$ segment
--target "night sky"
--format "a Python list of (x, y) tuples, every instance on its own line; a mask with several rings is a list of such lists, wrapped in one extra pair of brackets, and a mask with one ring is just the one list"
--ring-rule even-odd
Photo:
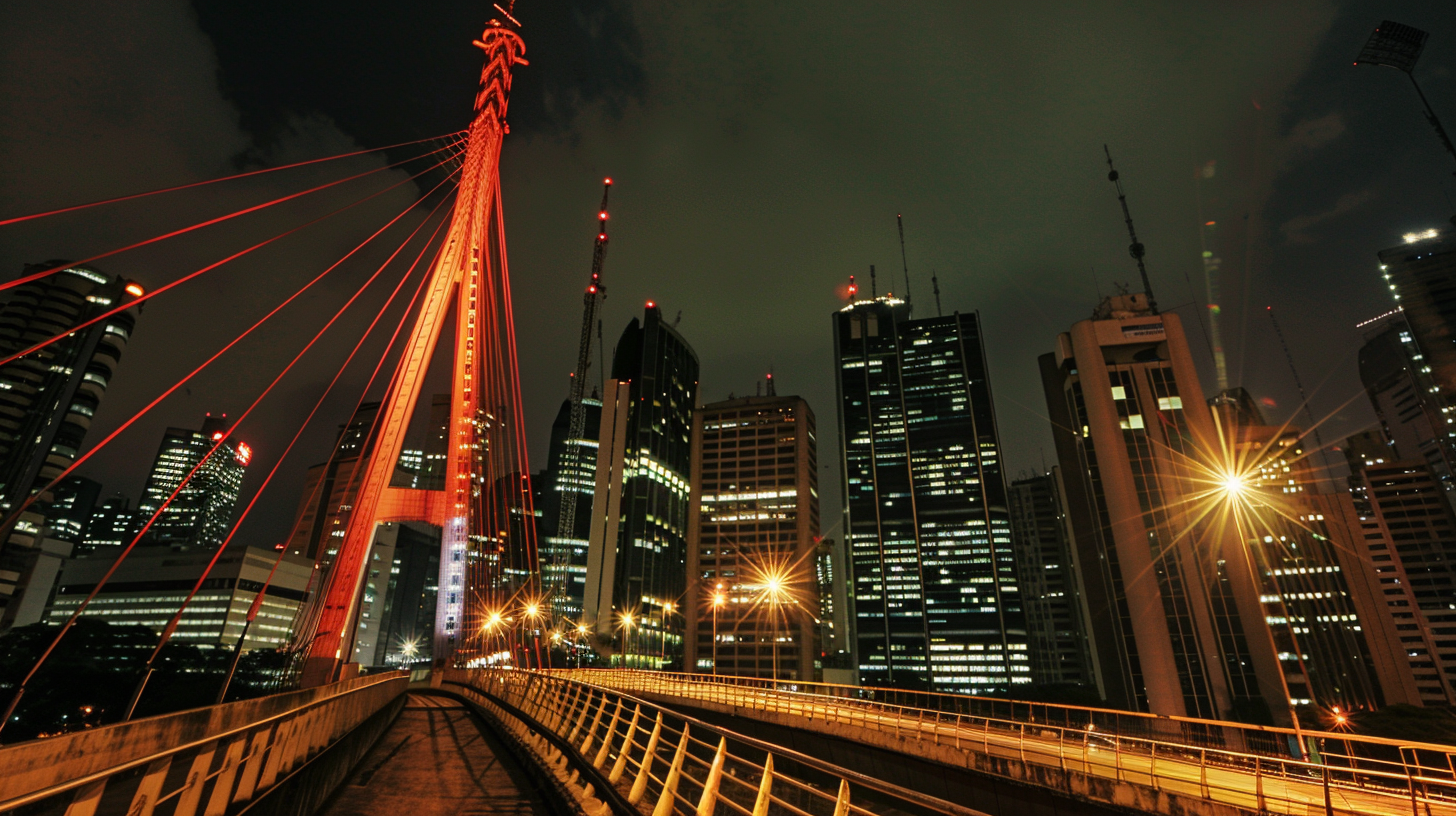
[[(903, 213), (916, 315), (933, 315), (930, 272), (938, 272), (945, 310), (979, 310), (986, 328), (993, 392), (1012, 476), (1054, 458), (1034, 359), (1117, 285), (1138, 280), (1101, 146), (1108, 143), (1122, 173), (1159, 304), (1183, 314), (1209, 390), (1214, 376), (1198, 313), (1202, 295), (1199, 224), (1219, 222), (1224, 295), (1223, 332), (1233, 384), (1247, 386), (1277, 421), (1297, 412), (1300, 400), (1264, 308), (1275, 307), (1328, 444), (1374, 422), (1354, 371), (1359, 322), (1392, 308), (1374, 257), (1409, 231), (1444, 225), (1456, 208), (1455, 167), (1424, 121), (1409, 83), (1395, 71), (1350, 64), (1372, 28), (1387, 17), (1432, 33), (1416, 74), (1436, 109), (1456, 128), (1456, 7), (1428, 2), (729, 3), (523, 2), (516, 7), (531, 64), (517, 69), (502, 174), (531, 452), (538, 466), (573, 363), (601, 177), (614, 177), (605, 325), (609, 345), (649, 298), (658, 302), (701, 356), (703, 401), (750, 393), (771, 368), (781, 393), (802, 393), (819, 416), (825, 527), (837, 520), (839, 494), (830, 321), (848, 277), (878, 266), (880, 292), (904, 293), (894, 215)], [(488, 3), (263, 2), (11, 2), (0, 11), (0, 214), (13, 215), (457, 130), (467, 125), (481, 58), (470, 44), (491, 12)], [(412, 201), (421, 189), (412, 182), (148, 303), (88, 441), (92, 443)], [(207, 410), (237, 414), (404, 236), (359, 255), (95, 458), (82, 472), (136, 498), (165, 425), (196, 427)], [(383, 163), (377, 155), (0, 229), (0, 275), (45, 258), (80, 258)], [(95, 263), (153, 287), (404, 177), (398, 171), (198, 234)], [(289, 376), (239, 432), (257, 451), (245, 490), (253, 491), (379, 304), (386, 290), (375, 288)], [(306, 465), (322, 460), (368, 375), (357, 363), (283, 467), (241, 537), (269, 545), (288, 533)]]

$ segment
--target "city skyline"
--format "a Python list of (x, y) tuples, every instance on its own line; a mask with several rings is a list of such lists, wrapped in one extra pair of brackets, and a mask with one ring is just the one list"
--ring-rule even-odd
[[(716, 235), (676, 261), (676, 275), (664, 279), (652, 263), (633, 265), (692, 236), (690, 206), (642, 231), (641, 220), (669, 189), (643, 184), (649, 207), (635, 211), (630, 203), (613, 211), (619, 243), (653, 248), (613, 270), (614, 299), (595, 330), (604, 381), (590, 530), (583, 567), (586, 595), (574, 623), (592, 626), (606, 655), (658, 642), (662, 664), (679, 656), (682, 630), (672, 615), (687, 589), (688, 506), (695, 492), (688, 447), (694, 407), (714, 399), (707, 379), (746, 383), (744, 367), (753, 363), (752, 381), (786, 384), (822, 408), (823, 332), (809, 335), (804, 318), (824, 302), (835, 321), (831, 358), (836, 371), (837, 443), (818, 462), (837, 455), (845, 508), (826, 501), (825, 515), (844, 555), (834, 570), (848, 586), (860, 679), (866, 682), (974, 693), (1033, 682), (1006, 484), (1025, 472), (1044, 470), (1046, 447), (1037, 445), (1042, 468), (1035, 468), (1028, 441), (1056, 439), (1056, 461), (1078, 486), (1068, 490), (1074, 551), (1084, 563), (1106, 561), (1087, 582), (1102, 681), (1111, 701), (1137, 710), (1286, 722), (1294, 704), (1333, 699), (1359, 708), (1413, 697), (1411, 686), (1390, 681), (1411, 666), (1389, 659), (1397, 641), (1393, 627), (1376, 632), (1370, 617), (1390, 610), (1372, 598), (1383, 578), (1346, 559), (1356, 540), (1323, 523), (1328, 516), (1346, 525), (1357, 511), (1344, 492), (1326, 501), (1320, 486), (1340, 489), (1320, 450), (1357, 437), (1377, 416), (1391, 435), (1425, 435), (1420, 443), (1438, 478), (1450, 476), (1444, 453), (1433, 449), (1449, 435), (1443, 399), (1427, 398), (1421, 427), (1395, 401), (1410, 386), (1436, 393), (1456, 387), (1456, 357), (1448, 358), (1446, 227), (1421, 227), (1389, 239), (1368, 233), (1360, 249), (1382, 279), (1375, 293), (1341, 300), (1362, 319), (1402, 302), (1413, 337), (1387, 341), (1386, 354), (1337, 360), (1320, 379), (1310, 379), (1308, 309), (1339, 284), (1262, 311), (1250, 304), (1264, 263), (1290, 248), (1340, 242), (1332, 236), (1315, 237), (1343, 212), (1363, 213), (1360, 200), (1275, 227), (1266, 217), (1279, 199), (1277, 183), (1300, 164), (1318, 162), (1356, 120), (1290, 120), (1304, 73), (1288, 73), (1278, 126), (1248, 119), (1247, 111), (1235, 120), (1257, 144), (1249, 154), (1203, 158), (1224, 149), (1190, 139), (1192, 206), (1169, 192), (1174, 160), (1146, 139), (1157, 127), (1122, 133), (1115, 143), (1123, 174), (1111, 170), (1113, 153), (1101, 145), (1108, 172), (1096, 186), (1064, 152), (1055, 161), (1076, 172), (1037, 232), (947, 229), (951, 208), (929, 206), (937, 186), (922, 179), (923, 199), (896, 210), (898, 266), (882, 256), (888, 217), (842, 220), (835, 229), (847, 240), (827, 250), (815, 218), (806, 217), (790, 252), (767, 264), (752, 262), (776, 243), (772, 229), (725, 243)], [(177, 532), (164, 514), (152, 537), (175, 545), (207, 548), (228, 535), (233, 506), (246, 496), (244, 468), (260, 453), (282, 490), (266, 496), (256, 523), (244, 529), (237, 545), (270, 548), (278, 497), (310, 496), (318, 485), (318, 502), (302, 512), (314, 526), (289, 548), (321, 553), (331, 514), (348, 511), (346, 566), (327, 574), (326, 603), (308, 626), (337, 639), (358, 604), (373, 605), (382, 583), (353, 584), (358, 563), (372, 548), (375, 521), (418, 521), (442, 525), (440, 613), (436, 618), (436, 660), (467, 643), (472, 649), (501, 635), (502, 605), (520, 603), (530, 618), (547, 602), (535, 563), (545, 484), (527, 485), (564, 439), (543, 451), (542, 394), (573, 308), (571, 303), (546, 303), (542, 297), (576, 264), (542, 262), (536, 190), (511, 189), (518, 154), (525, 170), (549, 148), (549, 127), (532, 119), (538, 87), (526, 86), (525, 133), (500, 154), (509, 86), (523, 45), (510, 15), (491, 23), (485, 90), (477, 99), (468, 159), (462, 166), (447, 156), (382, 190), (410, 205), (388, 224), (415, 230), (367, 281), (372, 283), (431, 222), (416, 265), (450, 218), (449, 239), (393, 379), (371, 377), (363, 401), (379, 395), (389, 407), (379, 440), (366, 447), (353, 425), (335, 443), (369, 456), (367, 487), (356, 499), (322, 486), (350, 477), (316, 466), (300, 468), (338, 412), (338, 406), (321, 400), (293, 440), (307, 439), (297, 458), (280, 460), (267, 423), (297, 414), (307, 372), (242, 430), (212, 413), (200, 433), (169, 425), (138, 507), (147, 513), (208, 444), (234, 434), (220, 460), (229, 464), (215, 518), (203, 533)], [(1291, 554), (1260, 553), (1282, 567), (1228, 555), (1252, 540), (1190, 521), (1186, 541), (1172, 507), (1189, 502), (1196, 489), (1167, 481), (1186, 468), (1193, 446), (1218, 444), (1259, 460), (1259, 476), (1228, 490), (1231, 495), (1277, 482), (1297, 514), (1271, 528), (1273, 548), (1287, 544)], [(274, 371), (272, 357), (378, 260), (379, 248), (370, 249), (286, 315), (284, 326), (193, 384), (214, 404), (244, 417), (231, 398)], [(105, 372), (125, 384), (117, 403), (207, 346), (207, 331), (184, 335), (176, 310), (186, 298), (163, 299), (174, 310), (146, 323), (167, 349), (152, 346), (129, 371)], [(135, 431), (82, 472), (89, 504), (133, 476), (105, 479), (132, 447)], [(210, 309), (193, 309), (222, 329), (236, 316), (249, 317), (247, 297), (222, 288), (193, 287), (187, 295), (213, 297)], [(618, 324), (622, 289), (666, 290), (645, 302), (645, 317), (632, 318), (614, 346), (600, 344), (606, 323)], [(514, 252), (516, 273), (506, 264), (507, 225), (500, 202), (508, 196), (530, 225), (520, 236), (524, 252)], [(448, 432), (415, 406), (449, 371)], [(1131, 259), (1088, 273), (1095, 299), (1063, 279), (1084, 262), (1091, 269), (1129, 240)], [(1368, 334), (1326, 324), (1315, 357), (1330, 364), (1328, 352)], [(258, 226), (232, 225), (203, 241), (193, 239), (193, 254), (249, 236)], [(328, 640), (316, 642), (315, 681), (344, 670)], [(461, 171), (461, 202), (433, 222), (445, 200), (430, 195)], [(419, 478), (435, 458), (447, 462), (446, 500)], [(454, 368), (430, 360), (445, 325), (456, 337)], [(1040, 369), (1047, 395), (1045, 410), (1028, 404), (1023, 386)], [(1021, 192), (990, 179), (984, 190), (1014, 211)], [(1424, 619), (1426, 648), (1445, 649), (1434, 607)], [(1361, 386), (1330, 412), (1318, 404), (1355, 376)], [(372, 292), (375, 320), (410, 308)], [(309, 361), (305, 373), (340, 351), (336, 334)], [(311, 269), (314, 249), (295, 248), (290, 271)], [(1322, 643), (1313, 657), (1301, 656), (1294, 630)], [(1025, 366), (1027, 355), (1056, 337), (1054, 354)], [(748, 263), (730, 275), (715, 274), (717, 257)], [(1266, 130), (1284, 143), (1265, 156), (1256, 146)], [(151, 269), (176, 269), (179, 260), (162, 255), (151, 259)], [(137, 429), (141, 431), (185, 401), (182, 394)], [(762, 227), (757, 209), (727, 222)], [(1315, 406), (1289, 403), (1291, 388), (1303, 399), (1308, 381)], [(796, 275), (761, 276), (799, 258)], [(703, 363), (686, 336), (712, 343)], [(1315, 65), (1329, 42), (1305, 42)], [(1008, 290), (1024, 300), (1027, 308), (1010, 308), (1002, 297)], [(566, 186), (554, 189), (551, 207), (565, 207)], [(1019, 252), (1017, 262), (997, 267), (1007, 247)], [(1407, 195), (1411, 211), (1440, 211)], [(275, 289), (280, 280), (249, 282), (249, 289)], [(1035, 163), (1017, 171), (1034, 188)], [(730, 186), (729, 199), (764, 183)], [(833, 185), (810, 185), (802, 204)], [(377, 159), (354, 158), (352, 165), (380, 169)], [(771, 196), (761, 197), (769, 212), (785, 206)], [(1082, 310), (1050, 332), (1039, 327)], [(610, 134), (630, 113), (600, 125)], [(352, 315), (338, 334), (357, 327), (363, 317)], [(25, 271), (36, 278), (75, 270)], [(890, 194), (866, 210), (902, 201)], [(770, 166), (782, 159), (771, 150), (760, 157)], [(1285, 620), (1287, 636), (1263, 621)], [(562, 170), (539, 166), (543, 182)], [(1195, 236), (1200, 251), (1178, 255)], [(1319, 585), (1315, 596), (1299, 595), (1304, 584)], [(430, 150), (447, 154), (454, 146), (432, 142)], [(1075, 262), (1056, 256), (1076, 244)], [(795, 189), (791, 178), (777, 178), (778, 189)], [(395, 469), (405, 463), (404, 483), (395, 484)], [(302, 471), (304, 490), (287, 490)], [(224, 37), (212, 43), (226, 62)], [(598, 226), (598, 264), (606, 228)], [(79, 257), (112, 258), (84, 248)], [(72, 234), (70, 241), (84, 244), (94, 237)], [(596, 277), (586, 291), (600, 300)], [(1013, 130), (1027, 123), (1002, 117)], [(1153, 304), (1155, 288), (1162, 296), (1162, 310)], [(595, 214), (598, 224), (609, 219), (605, 209)]]
[[(1438, 111), (1454, 110), (1440, 73), (1455, 29), (1441, 13), (1416, 7), (1356, 5), (1338, 12), (1316, 5), (1205, 27), (1177, 13), (1161, 29), (1113, 5), (1108, 13), (1114, 51), (1179, 34), (1203, 45), (1176, 61), (1170, 78), (1142, 85), (1135, 67), (1101, 56), (1083, 65), (1098, 89), (1119, 88), (1098, 111), (1072, 103), (1057, 118), (1055, 140), (1016, 151), (996, 140), (974, 160), (946, 152), (945, 139), (968, 131), (966, 106), (952, 104), (943, 123), (906, 118), (907, 131), (925, 144), (921, 161), (885, 157), (859, 180), (839, 180), (850, 156), (831, 141), (833, 117), (815, 105), (795, 114), (773, 100), (761, 112), (807, 136), (805, 177), (784, 176), (780, 164), (752, 169), (767, 136), (737, 82), (707, 71), (708, 62), (667, 45), (663, 29), (696, 21), (652, 19), (623, 6), (582, 58), (612, 70), (563, 120), (576, 134), (568, 145), (538, 101), (543, 90), (571, 80), (535, 59), (518, 80), (516, 129), (504, 161), (506, 195), (520, 202), (510, 223), (517, 268), (534, 272), (519, 293), (523, 308), (556, 311), (574, 302), (590, 256), (584, 241), (561, 240), (590, 224), (602, 175), (617, 176), (610, 325), (653, 298), (701, 339), (709, 398), (743, 392), (771, 366), (787, 388), (822, 406), (830, 402), (826, 340), (795, 328), (784, 309), (807, 299), (833, 309), (836, 287), (876, 263), (891, 292), (901, 287), (893, 215), (903, 213), (916, 303), (930, 304), (929, 272), (936, 270), (947, 309), (983, 311), (999, 397), (1033, 413), (1039, 402), (1031, 344), (1011, 340), (1022, 325), (1053, 331), (1083, 316), (1098, 290), (1135, 277), (1122, 249), (1120, 214), (1102, 177), (1100, 145), (1108, 141), (1119, 158), (1157, 289), (1193, 325), (1186, 274), (1200, 289), (1199, 216), (1192, 171), (1216, 159), (1216, 176), (1204, 185), (1206, 217), (1236, 226), (1249, 211), (1257, 232), (1249, 243), (1236, 228), (1221, 233), (1224, 345), (1233, 378), (1289, 415), (1299, 402), (1286, 365), (1274, 355), (1245, 355), (1244, 346), (1273, 342), (1260, 306), (1276, 305), (1304, 378), (1313, 388), (1318, 416), (1339, 409), (1359, 386), (1342, 359), (1360, 344), (1353, 324), (1379, 313), (1373, 252), (1399, 243), (1402, 233), (1444, 224), (1441, 154), (1398, 74), (1348, 65), (1370, 27), (1387, 14), (1433, 32), (1420, 72)], [(174, 118), (163, 118), (159, 155), (217, 169), (255, 137), (215, 118), (220, 110), (266, 119), (270, 74), (251, 75), (238, 47), (263, 33), (176, 21), (157, 10), (127, 24), (179, 37), (175, 56), (143, 67), (161, 77), (216, 60), (229, 90), (246, 81), (253, 92), (230, 102), (206, 82), (184, 87), (205, 102), (192, 109), (220, 136), (201, 149)], [(106, 173), (91, 172), (81, 143), (24, 141), (25, 128), (9, 139), (18, 155), (71, 162), (88, 181), (5, 188), (38, 208), (146, 186), (114, 160)], [(566, 388), (572, 340), (523, 326), (534, 361), (525, 367), (532, 440), (541, 439)], [(134, 352), (151, 357), (167, 346), (165, 324), (209, 334), (257, 312), (256, 294), (219, 278), (232, 308), (199, 325), (194, 300), (154, 303)], [(738, 122), (749, 142), (728, 142), (721, 155), (742, 181), (723, 187), (719, 176), (669, 173), (652, 156), (699, 157), (676, 129), (654, 142), (641, 135), (674, 111), (704, 134), (703, 152), (718, 149)], [(277, 154), (306, 151), (306, 140), (374, 140), (396, 135), (370, 111), (337, 111), (309, 90), (316, 66), (304, 66), (299, 109), (331, 112), (336, 123), (277, 143)], [(1035, 469), (1052, 445), (1040, 417), (1012, 417), (1003, 429), (1011, 474)], [(686, 253), (651, 237), (658, 226), (700, 237), (703, 230), (663, 211), (686, 199), (706, 201), (711, 251)], [(721, 298), (766, 311), (774, 337), (739, 345), (712, 306)], [(76, 235), (58, 223), (4, 248), (7, 269), (67, 250)], [(1057, 96), (1023, 114), (1003, 104), (1007, 94), (1037, 91), (1016, 85), (978, 97), (1018, 135), (1040, 133), (1034, 113), (1066, 102)], [(167, 369), (161, 366), (121, 387), (98, 417), (98, 427), (114, 427)], [(261, 367), (251, 363), (244, 377), (203, 383), (220, 398), (204, 407), (229, 410), (256, 388)], [(947, 78), (925, 83), (919, 103), (947, 105), (978, 65), (957, 61)], [(89, 475), (120, 491), (137, 495), (141, 479), (120, 460), (101, 456)], [(464, 108), (443, 92), (414, 118), (455, 128)], [(265, 542), (285, 536), (284, 513), (256, 513), (244, 534)], [(265, 406), (255, 418), (264, 462), (287, 420)], [(676, 84), (660, 84), (665, 64), (681, 64), (701, 99), (718, 105), (708, 114)], [(143, 435), (186, 422), (197, 407), (167, 403)], [(780, 67), (795, 24), (761, 46), (765, 71)], [(537, 25), (538, 55), (559, 55), (562, 23)], [(104, 141), (127, 132), (121, 123), (103, 121), (66, 138)], [(813, 51), (805, 58), (862, 79), (868, 66)], [(1260, 30), (1286, 31), (1302, 22), (1295, 44), (1278, 55)], [(1355, 402), (1335, 438), (1373, 423), (1365, 405)], [(890, 37), (923, 36), (929, 21), (913, 12)], [(822, 183), (831, 197), (781, 198), (776, 191)], [(1033, 41), (1026, 55), (995, 54), (1017, 66), (1052, 57)], [(437, 69), (442, 88), (469, 86), (473, 73)], [(180, 263), (197, 256), (197, 248), (158, 249), (158, 260)], [(595, 105), (617, 93), (622, 116), (601, 120)], [(314, 439), (294, 455), (321, 462), (328, 441)], [(1179, 122), (1192, 115), (1211, 144), (1196, 144)], [(1255, 58), (1251, 68), (1226, 71), (1223, 53)], [(222, 198), (228, 202), (273, 189), (249, 183)], [(1211, 387), (1212, 369), (1201, 339), (1192, 348)], [(802, 230), (775, 227), (791, 212), (810, 219)], [(124, 72), (104, 81), (117, 92), (142, 73)], [(303, 476), (282, 472), (276, 490), (299, 489)], [(680, 256), (705, 263), (691, 275), (678, 275)], [(125, 222), (84, 238), (103, 245)], [(59, 92), (47, 105), (78, 104), (73, 91)], [(1007, 196), (1010, 172), (1031, 195)], [(623, 57), (621, 38), (638, 41), (640, 55)], [(305, 360), (298, 390), (319, 379)], [(102, 79), (82, 72), (79, 87), (95, 88)], [(534, 443), (533, 468), (544, 463), (544, 443)], [(1389, 156), (1351, 168), (1355, 155)], [(1246, 245), (1254, 278), (1241, 279)], [(788, 88), (808, 89), (800, 74), (791, 73)], [(956, 52), (930, 38), (931, 54)], [(945, 173), (926, 174), (930, 161), (944, 162)], [(748, 197), (770, 203), (761, 216)], [(293, 263), (319, 256), (302, 249)], [(448, 59), (473, 60), (468, 48)], [(730, 42), (749, 36), (730, 28)]]

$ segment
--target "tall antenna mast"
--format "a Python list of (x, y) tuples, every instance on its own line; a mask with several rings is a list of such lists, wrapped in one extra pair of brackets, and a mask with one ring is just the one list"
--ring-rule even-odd
[(1120, 182), (1118, 173), (1115, 169), (1108, 145), (1104, 144), (1104, 150), (1109, 168), (1108, 180), (1114, 183), (1125, 219), (1126, 224), (1131, 242), (1129, 249), (1130, 255), (1136, 260), (1150, 311), (1155, 315), (1158, 311), (1144, 263), (1145, 247), (1137, 238), (1134, 226), (1127, 203), (1125, 193)]
[(937, 317), (943, 316), (938, 281), (934, 268), (932, 271), (932, 283), (937, 312)]
[(870, 266), (871, 292), (871, 299), (877, 299), (877, 289), (875, 267), (872, 263)]
[[(598, 229), (594, 244), (590, 279), (583, 296), (583, 314), (577, 366), (570, 383), (569, 400), (569, 422), (564, 467), (566, 473), (573, 476), (579, 471), (582, 445), (573, 443), (582, 438), (585, 431), (586, 413), (583, 399), (585, 386), (592, 360), (592, 334), (600, 325), (598, 314), (605, 292), (602, 274), (607, 246), (608, 200), (612, 179), (605, 178), (603, 196), (598, 212)], [(567, 597), (570, 546), (555, 545), (553, 554), (551, 574), (548, 578), (551, 603), (558, 610)], [(561, 540), (574, 538), (577, 499), (580, 492), (573, 490), (563, 490), (557, 524), (557, 539)]]
[(913, 316), (913, 304), (911, 298), (911, 290), (906, 257), (903, 223), (903, 219), (901, 214), (897, 214), (897, 226), (898, 230), (905, 284), (905, 299), (908, 308), (908, 312)]

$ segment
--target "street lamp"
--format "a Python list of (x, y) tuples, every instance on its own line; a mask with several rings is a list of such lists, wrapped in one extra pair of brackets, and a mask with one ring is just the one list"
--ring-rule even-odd
[(662, 606), (662, 610), (660, 618), (660, 657), (659, 670), (665, 670), (666, 660), (665, 654), (666, 650), (667, 630), (667, 618), (674, 610), (674, 605), (670, 602), (664, 602)]
[(576, 629), (578, 640), (576, 652), (577, 664), (578, 669), (582, 668), (582, 652), (588, 631), (586, 624), (577, 624)]
[(1456, 149), (1426, 98), (1413, 74), (1413, 70), (1423, 50), (1428, 34), (1420, 29), (1386, 20), (1371, 35), (1355, 60), (1355, 65), (1368, 64), (1394, 68), (1406, 74), (1416, 91), (1424, 107), (1424, 114), (1448, 153), (1456, 159)]
[(622, 627), (624, 630), (624, 651), (623, 664), (624, 668), (628, 668), (630, 661), (632, 645), (631, 636), (631, 632), (634, 622), (633, 615), (629, 612), (625, 612), (621, 614)]
[(772, 657), (773, 679), (776, 687), (779, 678), (779, 646), (778, 629), (779, 605), (785, 600), (787, 577), (782, 571), (773, 571), (765, 574), (763, 586), (763, 595), (769, 600), (772, 624), (771, 633), (773, 639), (772, 646)]
[[(1243, 530), (1242, 511), (1248, 500), (1247, 493), (1252, 487), (1246, 475), (1233, 471), (1227, 471), (1219, 475), (1218, 480), (1228, 512), (1233, 516), (1235, 529), (1239, 544), (1256, 597), (1262, 594), (1260, 587), (1261, 580), (1255, 564), (1248, 539)], [(1301, 758), (1306, 756), (1303, 733), (1273, 631), (1261, 609), (1263, 602), (1261, 597), (1258, 602), (1269, 647), (1275, 658), (1276, 669), (1290, 714)], [(1304, 665), (1303, 657), (1283, 593), (1276, 580), (1274, 584), (1275, 593), (1279, 598), (1294, 653), (1305, 681), (1306, 688), (1313, 698), (1312, 679)]]
[(717, 590), (714, 595), (712, 603), (713, 625), (712, 668), (712, 672), (715, 676), (718, 672), (718, 617), (720, 608), (725, 604), (725, 598), (722, 592), (722, 583), (717, 583)]

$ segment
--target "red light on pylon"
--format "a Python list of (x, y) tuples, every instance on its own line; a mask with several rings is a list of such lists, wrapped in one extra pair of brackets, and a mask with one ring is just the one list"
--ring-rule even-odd
[(612, 179), (609, 177), (604, 179), (604, 184), (609, 186), (613, 183)]
[(604, 233), (599, 233), (598, 240), (606, 240), (606, 234)]
[(656, 303), (650, 300), (646, 302), (646, 307), (650, 309), (652, 308), (656, 308)]
[(588, 287), (588, 293), (594, 293), (597, 291), (597, 287), (594, 285), (592, 285)]
[(599, 213), (599, 219), (605, 221), (608, 217), (608, 213), (604, 211)]

